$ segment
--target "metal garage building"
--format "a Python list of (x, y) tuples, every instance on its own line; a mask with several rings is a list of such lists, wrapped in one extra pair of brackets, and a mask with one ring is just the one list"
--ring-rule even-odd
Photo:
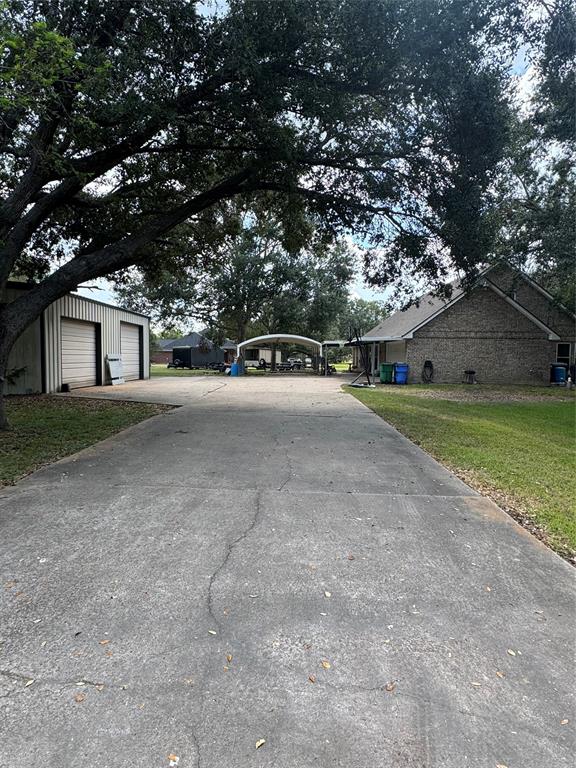
[[(122, 355), (124, 380), (149, 379), (149, 317), (77, 295), (69, 294), (53, 303), (33, 325), (28, 328), (13, 348), (9, 360), (9, 368), (19, 372), (13, 383), (4, 387), (7, 394), (48, 393), (58, 392), (64, 389), (90, 386), (111, 383), (106, 361), (106, 355)], [(3, 300), (10, 301), (29, 288), (24, 284), (10, 283)]]

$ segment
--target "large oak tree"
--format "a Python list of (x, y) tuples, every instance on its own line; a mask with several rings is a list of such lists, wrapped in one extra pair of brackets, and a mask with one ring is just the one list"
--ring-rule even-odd
[(205, 259), (227, 226), (229, 203), (239, 197), (247, 202), (264, 195), (290, 229), (303, 210), (329, 231), (352, 230), (364, 241), (380, 246), (378, 262), (366, 264), (373, 278), (381, 281), (405, 264), (433, 279), (449, 264), (470, 272), (486, 253), (490, 237), (485, 225), (485, 194), (506, 142), (507, 107), (503, 96), (509, 35), (513, 39), (517, 10), (513, 0), (230, 0), (210, 12), (193, 0), (12, 0), (0, 7), (1, 56), (0, 101), (0, 291), (11, 276), (28, 277), (35, 284), (25, 295), (0, 307), (0, 377), (5, 376), (8, 354), (18, 336), (49, 304), (83, 282), (161, 257), (185, 239), (188, 252)]

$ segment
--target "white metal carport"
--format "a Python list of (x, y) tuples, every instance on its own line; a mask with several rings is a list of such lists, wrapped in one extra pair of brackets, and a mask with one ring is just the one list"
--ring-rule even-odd
[(242, 357), (244, 350), (250, 347), (258, 347), (262, 345), (276, 345), (281, 343), (304, 346), (313, 349), (320, 358), (323, 352), (322, 343), (310, 338), (293, 334), (269, 334), (251, 338), (238, 344), (237, 347), (237, 354), (239, 358)]

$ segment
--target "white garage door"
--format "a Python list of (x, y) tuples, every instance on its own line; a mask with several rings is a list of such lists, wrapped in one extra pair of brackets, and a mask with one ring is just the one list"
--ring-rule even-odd
[(121, 323), (121, 350), (123, 369), (123, 376), (125, 380), (132, 380), (140, 378), (140, 337), (139, 326), (126, 323)]
[(61, 350), (62, 383), (67, 384), (71, 388), (97, 385), (97, 343), (96, 326), (91, 323), (72, 320), (62, 319), (61, 324)]

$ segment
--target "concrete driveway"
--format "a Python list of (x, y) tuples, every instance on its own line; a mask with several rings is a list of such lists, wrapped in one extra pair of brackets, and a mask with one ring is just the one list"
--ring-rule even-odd
[(572, 569), (486, 500), (451, 475), (340, 388), (340, 379), (276, 378), (161, 380), (105, 390), (105, 395), (188, 403), (38, 473), (0, 494), (1, 603), (0, 652), (0, 767), (5, 768), (242, 768), (253, 765), (274, 768), (511, 768), (574, 767), (574, 586)]

